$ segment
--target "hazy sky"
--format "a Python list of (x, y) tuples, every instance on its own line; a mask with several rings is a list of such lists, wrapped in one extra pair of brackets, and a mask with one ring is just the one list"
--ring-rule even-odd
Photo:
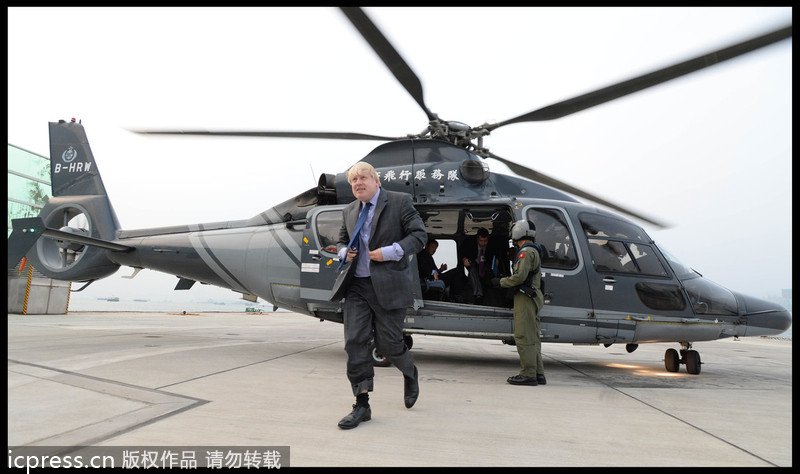
[[(337, 8), (8, 8), (8, 143), (47, 156), (49, 120), (80, 118), (123, 229), (246, 219), (315, 185), (320, 173), (340, 173), (380, 143), (363, 141), (139, 136), (125, 128), (178, 128), (340, 131), (395, 136), (421, 132), (428, 124), (423, 112)], [(666, 231), (641, 223), (658, 244), (708, 278), (731, 289), (762, 297), (792, 286), (792, 86), (792, 40), (786, 41), (651, 89), (555, 121), (509, 125), (495, 131), (483, 142), (491, 151), (624, 206), (673, 224)], [(699, 55), (792, 22), (792, 10), (788, 8), (369, 8), (365, 9), (421, 79), (428, 107), (444, 119), (476, 125), (501, 121)], [(121, 279), (133, 271), (126, 268), (90, 286), (81, 296), (160, 299), (237, 298), (231, 291), (198, 285), (187, 292), (175, 292), (176, 277), (144, 269), (134, 280)], [(508, 174), (506, 166), (488, 159), (490, 170)]]

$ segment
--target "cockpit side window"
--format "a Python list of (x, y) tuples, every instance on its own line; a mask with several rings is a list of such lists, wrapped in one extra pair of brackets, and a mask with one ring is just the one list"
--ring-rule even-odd
[(526, 215), (527, 219), (533, 222), (536, 228), (536, 234), (535, 241), (543, 247), (544, 255), (541, 267), (564, 270), (575, 269), (578, 264), (577, 251), (562, 211), (550, 208), (530, 208)]
[(665, 277), (669, 275), (655, 253), (653, 246), (649, 244), (649, 238), (643, 230), (632, 224), (612, 218), (600, 215), (583, 213), (579, 217), (583, 229), (586, 234), (594, 267), (598, 272), (613, 272)]
[(589, 247), (593, 263), (598, 271), (603, 271), (633, 273), (639, 273), (623, 242), (614, 240), (593, 239), (589, 239)]
[(579, 217), (582, 226), (588, 237), (603, 237), (647, 243), (651, 240), (644, 230), (630, 223), (602, 215), (583, 213)]
[(650, 245), (631, 243), (627, 244), (630, 253), (638, 268), (640, 273), (651, 275), (664, 276), (668, 276), (668, 274), (654, 253), (653, 249)]

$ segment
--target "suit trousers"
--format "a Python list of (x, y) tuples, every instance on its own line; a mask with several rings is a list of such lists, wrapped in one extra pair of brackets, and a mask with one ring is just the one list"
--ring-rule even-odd
[(371, 279), (355, 277), (347, 290), (344, 311), (344, 328), (345, 350), (347, 354), (347, 376), (352, 386), (353, 394), (357, 395), (365, 390), (373, 391), (374, 366), (369, 344), (373, 333), (378, 352), (402, 372), (405, 377), (414, 377), (414, 365), (413, 356), (404, 343), (402, 330), (406, 312), (405, 308), (390, 310), (383, 308), (378, 302)]

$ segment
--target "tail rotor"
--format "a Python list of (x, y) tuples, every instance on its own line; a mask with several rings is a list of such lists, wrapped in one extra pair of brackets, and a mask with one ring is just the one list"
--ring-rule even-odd
[(18, 219), (13, 222), (14, 230), (8, 241), (9, 260), (15, 260), (14, 265), (23, 257), (27, 257), (36, 269), (50, 278), (72, 281), (89, 281), (111, 275), (120, 267), (113, 256), (113, 251), (131, 251), (131, 248), (113, 242), (120, 227), (115, 213), (108, 198), (82, 125), (74, 120), (68, 121), (50, 122), (51, 176), (53, 195), (42, 209), (37, 218)]

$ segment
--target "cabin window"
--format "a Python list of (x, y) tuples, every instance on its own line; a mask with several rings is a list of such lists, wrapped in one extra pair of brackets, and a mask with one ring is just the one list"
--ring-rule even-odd
[(544, 251), (544, 257), (542, 261), (542, 267), (563, 270), (575, 269), (578, 264), (577, 252), (564, 215), (560, 210), (549, 208), (532, 208), (527, 211), (526, 218), (535, 224), (536, 230), (535, 242), (542, 246)]

